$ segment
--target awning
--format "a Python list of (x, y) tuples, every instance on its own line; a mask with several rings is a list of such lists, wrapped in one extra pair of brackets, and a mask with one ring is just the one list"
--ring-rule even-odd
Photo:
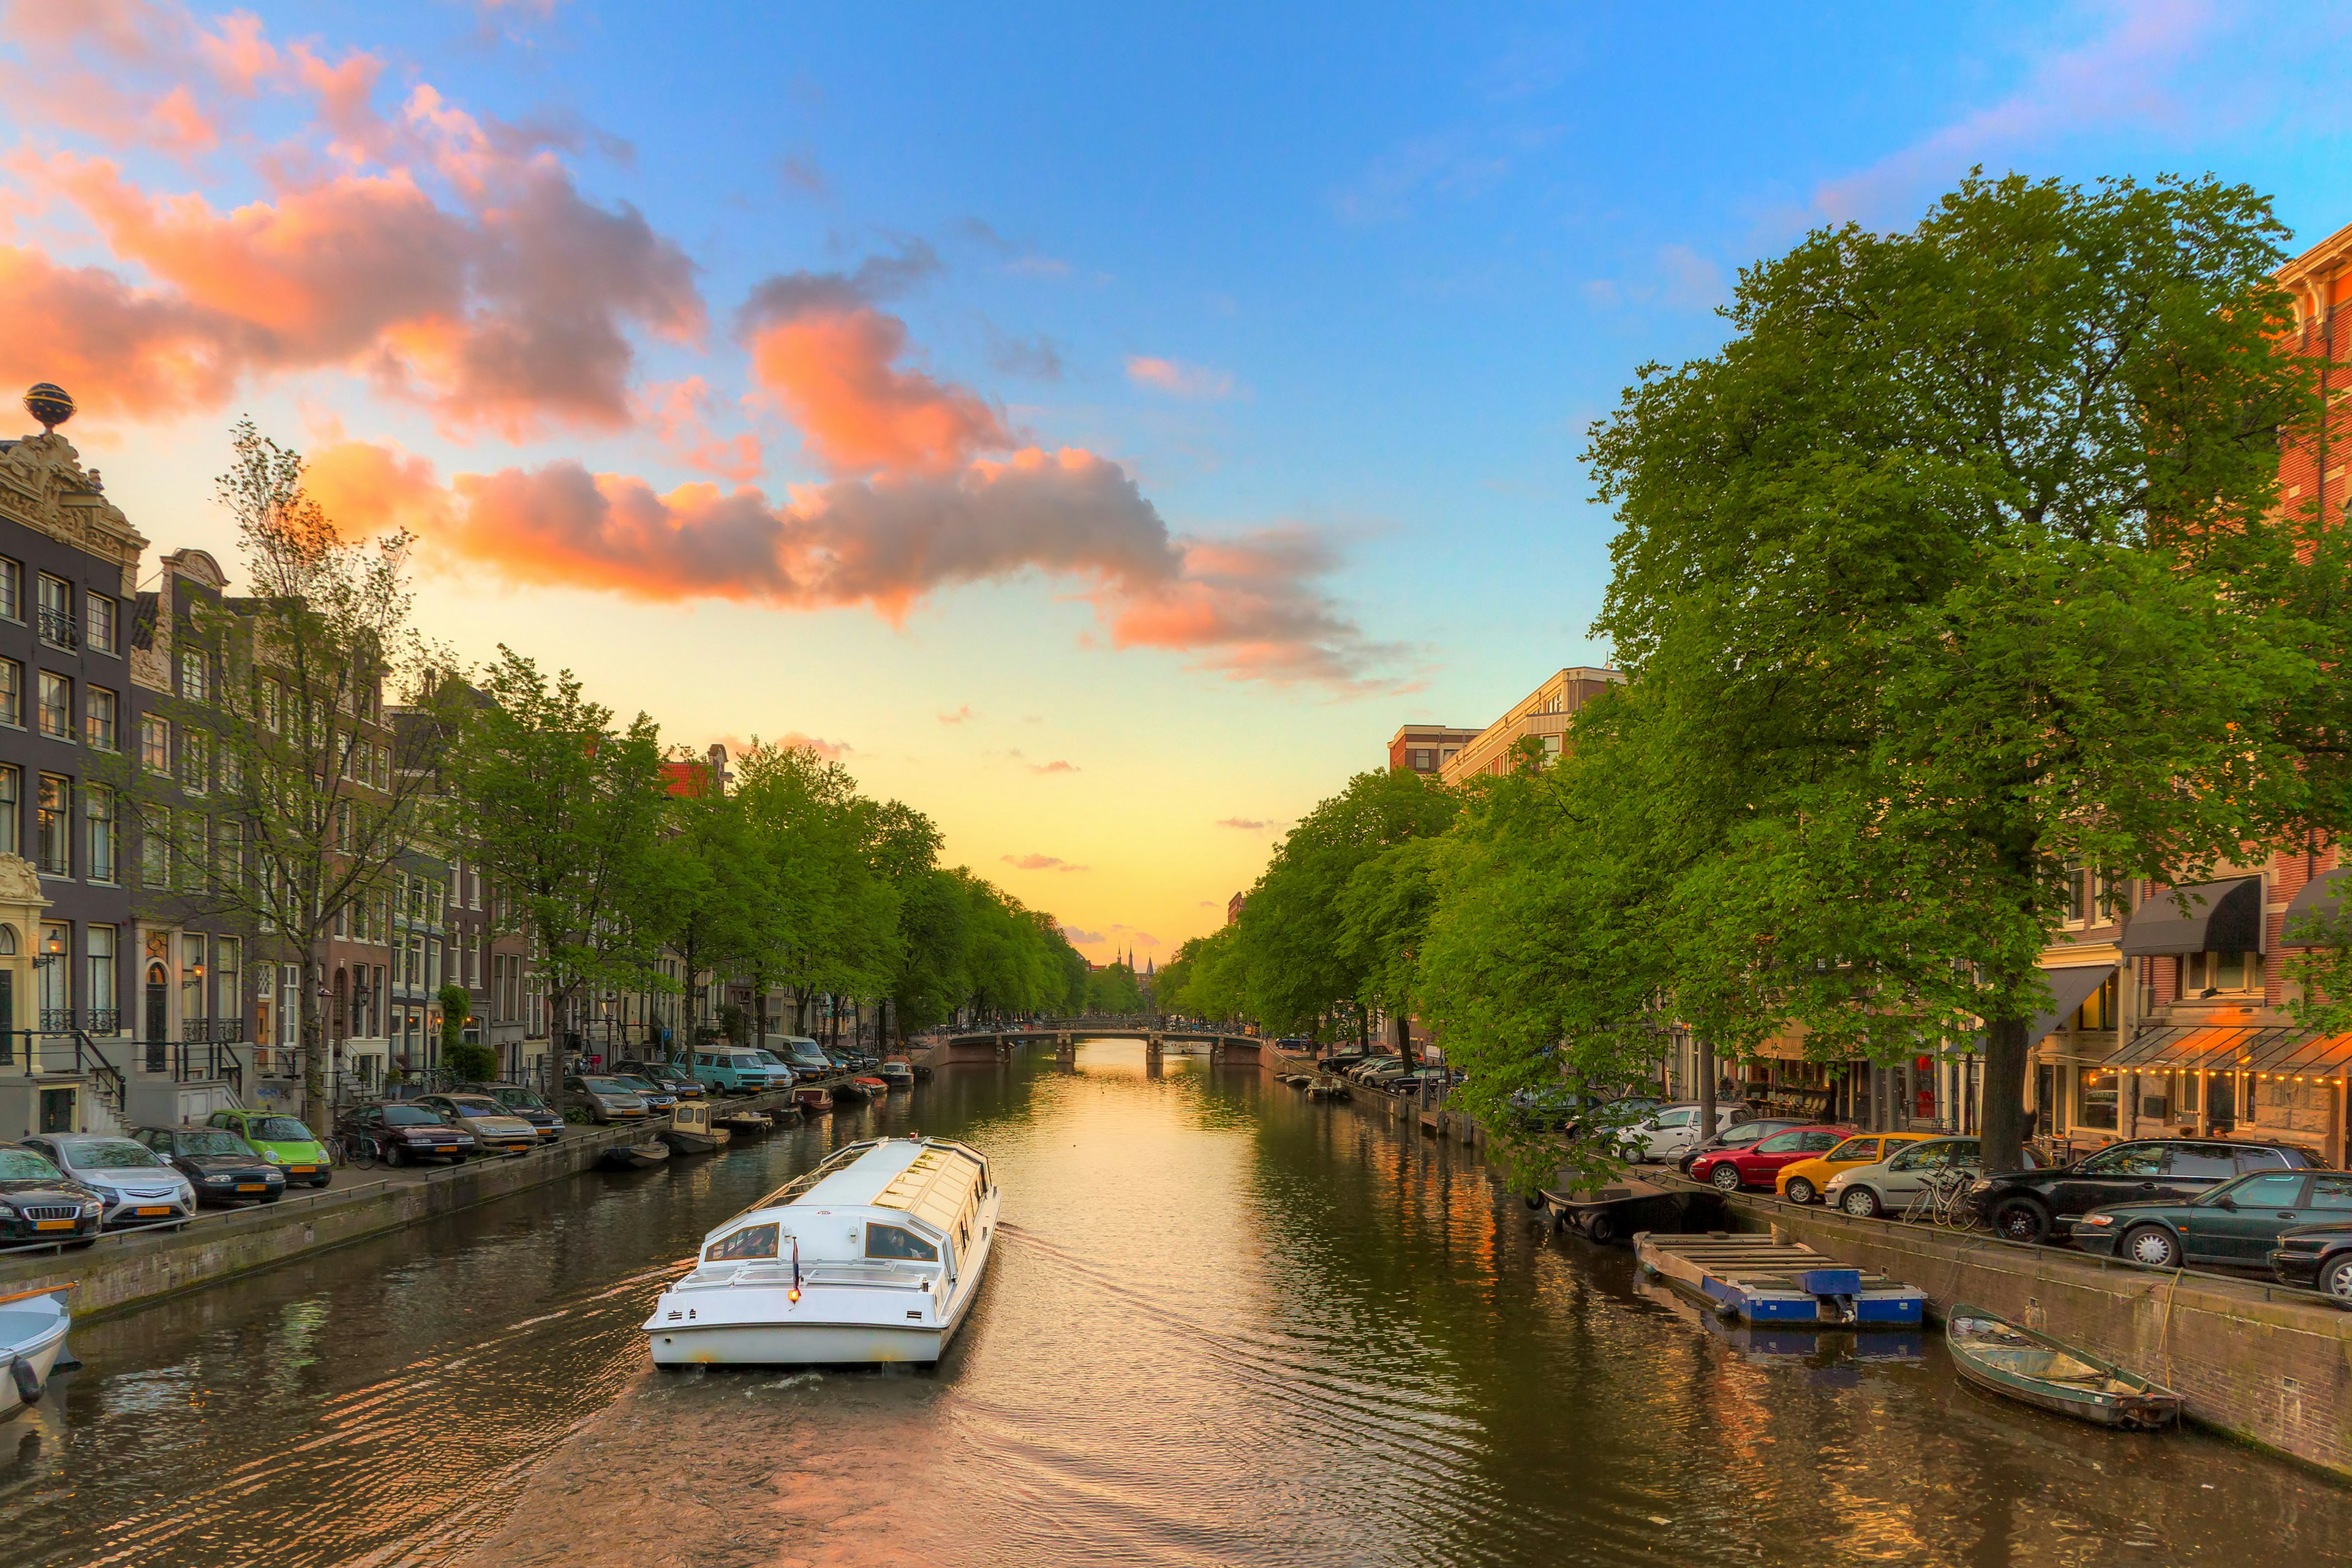
[(2327, 871), (2305, 883), (2294, 895), (2286, 910), (2283, 921), (2284, 942), (2294, 945), (2305, 945), (2296, 942), (2295, 931), (2299, 917), (2316, 916), (2324, 920), (2332, 920), (2337, 915), (2342, 897), (2347, 888), (2347, 872), (2340, 868)]
[(2027, 1043), (2029, 1048), (2040, 1043), (2065, 1018), (2071, 1016), (2116, 972), (2116, 964), (2093, 964), (2043, 971), (2043, 975), (2053, 993), (2053, 1005), (2036, 1014), (2029, 1026)]
[(2352, 1034), (2318, 1037), (2298, 1029), (2167, 1026), (2146, 1030), (2126, 1044), (2105, 1065), (2116, 1069), (2144, 1072), (2167, 1071), (2252, 1072), (2296, 1077), (2335, 1077), (2352, 1065)]
[(2176, 954), (2203, 952), (2249, 952), (2261, 950), (2262, 881), (2256, 877), (2224, 880), (2156, 892), (2132, 912), (2121, 936), (2120, 952), (2126, 956)]

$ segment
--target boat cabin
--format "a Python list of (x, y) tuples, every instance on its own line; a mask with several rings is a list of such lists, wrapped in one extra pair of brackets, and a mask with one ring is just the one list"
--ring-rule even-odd
[(986, 1159), (969, 1147), (941, 1139), (880, 1139), (853, 1142), (708, 1235), (693, 1279), (739, 1271), (749, 1264), (793, 1265), (813, 1283), (899, 1282), (913, 1277), (955, 1280), (959, 1259), (971, 1254), (973, 1225), (992, 1184)]

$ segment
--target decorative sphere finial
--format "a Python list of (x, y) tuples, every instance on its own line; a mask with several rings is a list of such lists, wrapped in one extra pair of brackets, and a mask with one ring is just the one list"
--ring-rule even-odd
[(23, 400), (23, 406), (44, 426), (45, 433), (53, 433), (57, 426), (67, 422), (75, 411), (74, 402), (66, 391), (53, 384), (38, 383), (29, 388)]

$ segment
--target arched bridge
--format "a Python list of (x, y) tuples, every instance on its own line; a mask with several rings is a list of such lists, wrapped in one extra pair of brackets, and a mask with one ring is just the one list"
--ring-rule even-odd
[(1165, 1028), (1144, 1023), (1059, 1022), (1024, 1027), (950, 1033), (941, 1038), (932, 1059), (946, 1062), (1002, 1060), (1026, 1050), (1052, 1049), (1058, 1059), (1073, 1059), (1078, 1041), (1090, 1039), (1136, 1039), (1145, 1042), (1147, 1059), (1168, 1054), (1205, 1055), (1213, 1064), (1258, 1065), (1263, 1040), (1250, 1036)]

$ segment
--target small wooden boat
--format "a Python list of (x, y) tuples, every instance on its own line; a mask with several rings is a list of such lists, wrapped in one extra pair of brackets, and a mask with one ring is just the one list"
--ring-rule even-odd
[(805, 1115), (814, 1115), (830, 1110), (833, 1104), (833, 1095), (827, 1088), (808, 1087), (794, 1090), (793, 1104)]
[(1351, 1092), (1347, 1081), (1334, 1074), (1326, 1073), (1317, 1076), (1307, 1086), (1306, 1092), (1310, 1099), (1327, 1100), (1346, 1100), (1351, 1099)]
[(671, 1152), (667, 1143), (657, 1140), (641, 1143), (616, 1145), (603, 1152), (599, 1162), (604, 1168), (617, 1170), (643, 1169), (668, 1160)]
[(706, 1102), (682, 1102), (674, 1110), (671, 1125), (659, 1131), (658, 1136), (673, 1153), (683, 1155), (708, 1153), (715, 1151), (729, 1140), (731, 1129), (714, 1125), (712, 1107)]
[(782, 1105), (763, 1107), (759, 1113), (766, 1118), (772, 1131), (796, 1124), (803, 1120), (803, 1112), (797, 1103), (787, 1102)]
[(775, 1125), (767, 1112), (737, 1107), (717, 1114), (711, 1120), (715, 1128), (741, 1137), (765, 1136)]
[(66, 1355), (65, 1343), (71, 1321), (66, 1298), (76, 1283), (69, 1281), (0, 1296), (0, 1422), (16, 1416), (45, 1395), (50, 1373)]
[(2153, 1430), (2175, 1423), (2180, 1415), (2183, 1397), (2175, 1391), (1973, 1305), (1955, 1305), (1947, 1320), (1946, 1339), (1958, 1372), (1972, 1384), (2023, 1403), (2105, 1426)]
[(866, 1103), (870, 1101), (876, 1091), (864, 1081), (855, 1079), (837, 1080), (829, 1087), (834, 1105)]
[(1925, 1295), (1918, 1289), (1840, 1263), (1804, 1246), (1774, 1241), (1766, 1236), (1719, 1232), (1698, 1235), (1636, 1234), (1633, 1238), (1637, 1260), (1646, 1275), (1665, 1279), (1723, 1312), (1750, 1322), (1840, 1324), (1860, 1328), (1916, 1327), (1924, 1321)]
[(1549, 1212), (1556, 1226), (1574, 1229), (1593, 1242), (1606, 1244), (1641, 1232), (1679, 1230), (1688, 1222), (1694, 1204), (1719, 1204), (1711, 1191), (1685, 1192), (1667, 1189), (1636, 1178), (1625, 1177), (1591, 1191), (1577, 1191), (1562, 1183), (1538, 1194), (1539, 1203)]
[(875, 1076), (882, 1080), (889, 1089), (910, 1089), (915, 1080), (912, 1067), (903, 1060), (888, 1060), (880, 1064), (876, 1070)]

